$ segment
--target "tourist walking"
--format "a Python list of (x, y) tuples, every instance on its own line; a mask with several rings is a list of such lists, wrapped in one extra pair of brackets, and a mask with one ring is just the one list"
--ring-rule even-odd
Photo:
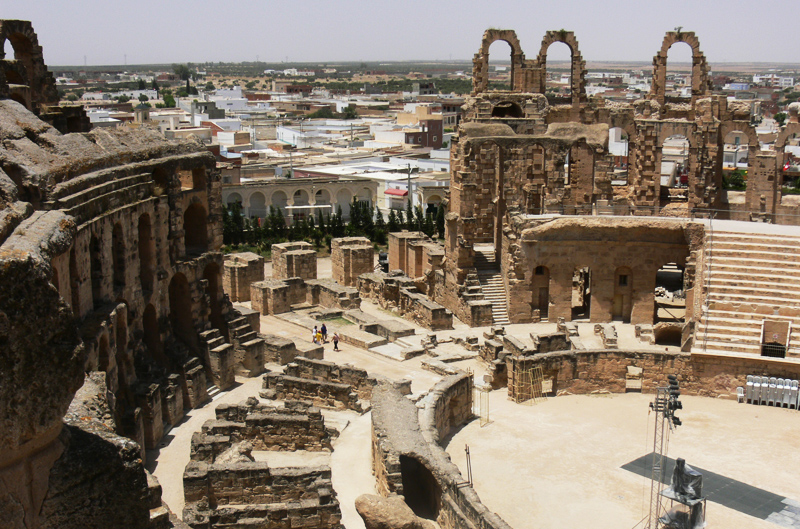
[(321, 332), (323, 343), (327, 343), (327, 328), (325, 324), (323, 323), (321, 327)]
[(312, 332), (312, 341), (315, 345), (317, 342), (318, 329), (316, 325), (315, 325)]
[(338, 345), (339, 341), (339, 337), (338, 333), (334, 333), (332, 338), (334, 346), (333, 350), (335, 351), (339, 351)]

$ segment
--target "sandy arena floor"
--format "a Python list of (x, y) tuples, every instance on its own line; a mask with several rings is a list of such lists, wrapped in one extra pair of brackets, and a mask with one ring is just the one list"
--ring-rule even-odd
[[(515, 404), (506, 398), (506, 389), (492, 392), (490, 398), (490, 424), (481, 428), (478, 421), (472, 421), (452, 436), (446, 449), (466, 477), (465, 444), (469, 444), (474, 485), (484, 504), (516, 529), (582, 527), (617, 529), (634, 527), (649, 511), (649, 480), (619, 467), (652, 451), (653, 414), (648, 415), (648, 405), (653, 395), (636, 394), (556, 397), (533, 405)], [(684, 423), (671, 436), (667, 455), (673, 458), (683, 457), (687, 463), (795, 500), (800, 500), (800, 449), (800, 412), (699, 397), (682, 396), (684, 409), (676, 413)], [(708, 527), (775, 528), (775, 524), (746, 515), (709, 501), (706, 516)]]

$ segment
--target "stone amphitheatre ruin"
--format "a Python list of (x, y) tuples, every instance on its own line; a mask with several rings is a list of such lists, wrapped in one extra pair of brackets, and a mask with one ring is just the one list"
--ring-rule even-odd
[[(278, 469), (253, 459), (250, 451), (329, 451), (338, 432), (326, 426), (318, 407), (370, 411), (373, 467), (380, 495), (401, 494), (415, 513), (448, 528), (508, 528), (500, 517), (486, 508), (439, 442), (472, 416), (473, 375), (453, 368), (415, 404), (407, 381), (389, 381), (360, 369), (324, 361), (321, 349), (261, 333), (259, 314), (291, 313), (296, 305), (317, 306), (335, 316), (353, 310), (359, 325), (344, 340), (364, 348), (415, 333), (414, 326), (370, 319), (356, 309), (367, 299), (429, 330), (451, 329), (455, 318), (473, 327), (494, 325), (483, 341), (465, 340), (491, 367), (490, 383), (508, 387), (511, 399), (528, 390), (519, 375), (535, 364), (552, 380), (552, 393), (625, 392), (627, 367), (641, 368), (643, 391), (650, 391), (668, 374), (677, 374), (689, 394), (729, 397), (751, 375), (800, 379), (799, 235), (781, 225), (797, 223), (800, 205), (781, 195), (780, 176), (786, 142), (800, 131), (796, 106), (771, 150), (761, 150), (747, 106), (711, 93), (707, 63), (692, 32), (669, 32), (655, 57), (652, 91), (628, 105), (585, 96), (585, 65), (572, 32), (548, 31), (536, 59), (526, 59), (513, 30), (488, 30), (474, 59), (474, 88), (451, 152), (451, 187), (443, 246), (408, 231), (390, 235), (390, 273), (373, 272), (370, 241), (347, 239), (334, 241), (333, 279), (319, 279), (307, 245), (288, 243), (276, 249), (273, 279), (264, 279), (262, 260), (254, 254), (221, 255), (221, 180), (213, 157), (199, 142), (167, 140), (148, 127), (92, 130), (79, 107), (58, 107), (55, 86), (29, 22), (0, 20), (0, 42), (10, 41), (16, 58), (0, 57), (0, 525), (11, 528), (66, 527), (333, 528), (343, 525), (329, 466)], [(255, 398), (216, 407), (213, 418), (192, 436), (190, 461), (183, 475), (186, 506), (182, 522), (162, 503), (160, 486), (145, 470), (147, 455), (190, 410), (211, 406), (209, 392), (233, 388), (237, 378), (261, 376), (267, 361), (287, 366), (264, 376), (261, 397), (284, 402), (280, 407)], [(737, 130), (750, 140), (747, 191), (737, 196), (722, 189), (722, 153), (725, 136)], [(667, 50), (676, 42), (690, 45), (693, 55), (691, 99), (674, 101), (665, 92)], [(571, 49), (571, 95), (563, 100), (545, 96), (547, 49), (557, 41)], [(688, 140), (687, 187), (663, 188), (659, 174), (664, 140), (677, 134)], [(686, 299), (683, 316), (661, 327), (655, 291), (666, 264)], [(511, 46), (511, 89), (488, 90), (488, 46), (499, 39)], [(617, 349), (611, 321), (636, 325), (640, 334), (676, 344), (671, 350)], [(559, 332), (522, 343), (497, 325), (558, 321)], [(630, 163), (621, 183), (608, 148), (610, 128), (627, 135)], [(570, 329), (576, 320), (597, 324), (605, 349), (583, 350)], [(429, 352), (436, 345), (433, 337), (407, 356)], [(368, 527), (380, 525), (366, 515)]]

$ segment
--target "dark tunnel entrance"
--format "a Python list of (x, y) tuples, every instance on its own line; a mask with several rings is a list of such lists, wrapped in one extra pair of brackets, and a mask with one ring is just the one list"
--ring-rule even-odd
[(435, 520), (438, 516), (441, 493), (439, 486), (430, 470), (416, 459), (408, 456), (400, 455), (400, 461), (403, 491), (406, 503), (418, 517)]

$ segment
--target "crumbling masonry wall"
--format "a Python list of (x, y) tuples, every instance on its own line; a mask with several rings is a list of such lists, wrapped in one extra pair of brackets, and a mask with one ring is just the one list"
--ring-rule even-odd
[(332, 278), (342, 286), (352, 287), (356, 286), (360, 275), (374, 271), (374, 249), (370, 240), (364, 237), (345, 237), (332, 239), (331, 246)]
[(227, 254), (224, 259), (223, 286), (224, 293), (227, 293), (232, 302), (243, 302), (250, 301), (250, 292), (251, 284), (257, 282), (264, 280), (264, 258), (252, 252)]

